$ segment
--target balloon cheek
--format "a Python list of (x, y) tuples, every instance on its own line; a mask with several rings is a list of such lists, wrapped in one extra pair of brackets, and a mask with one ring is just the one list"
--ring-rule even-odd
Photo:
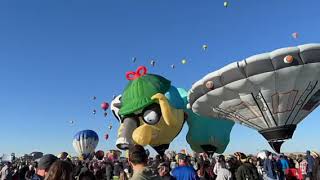
[(151, 143), (152, 139), (153, 130), (151, 126), (147, 125), (143, 125), (134, 130), (133, 135), (132, 133), (132, 137), (134, 141), (134, 142), (140, 145), (145, 146)]

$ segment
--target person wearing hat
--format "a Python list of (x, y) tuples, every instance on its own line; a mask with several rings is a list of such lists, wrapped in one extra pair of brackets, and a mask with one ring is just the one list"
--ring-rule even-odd
[(173, 168), (172, 175), (176, 180), (198, 180), (199, 178), (195, 170), (190, 166), (188, 166), (187, 157), (185, 154), (179, 153), (178, 156), (178, 162), (179, 166), (174, 169)]
[(242, 164), (241, 165), (237, 170), (236, 173), (236, 179), (239, 180), (257, 180), (259, 179), (259, 175), (256, 167), (250, 163), (249, 164), (248, 159), (246, 155), (242, 153), (238, 155), (238, 157), (240, 160)]
[(171, 180), (175, 179), (170, 175), (170, 168), (168, 163), (164, 162), (162, 163), (160, 163), (158, 167), (158, 173), (161, 179), (164, 180)]
[(148, 157), (144, 148), (140, 145), (133, 145), (133, 146), (129, 148), (129, 163), (132, 167), (133, 171), (133, 175), (131, 179), (132, 180), (158, 180), (161, 178), (153, 174), (151, 169), (147, 167), (147, 165)]
[(51, 154), (45, 154), (40, 160), (37, 167), (36, 172), (31, 179), (32, 180), (44, 180), (44, 179), (48, 172), (51, 166), (58, 158), (55, 156)]

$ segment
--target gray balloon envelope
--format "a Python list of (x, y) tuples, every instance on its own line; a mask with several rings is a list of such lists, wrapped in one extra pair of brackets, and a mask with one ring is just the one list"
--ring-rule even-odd
[[(271, 146), (276, 152), (280, 152), (281, 145), (287, 139), (293, 138), (292, 137), (297, 125), (320, 104), (320, 44), (307, 44), (296, 47), (282, 48), (269, 53), (260, 54), (252, 56), (241, 61), (232, 63), (222, 68), (207, 75), (193, 85), (189, 93), (190, 106), (194, 112), (204, 116), (213, 117), (223, 117), (254, 129), (258, 130), (268, 141)], [(284, 61), (284, 58), (289, 55), (293, 57), (293, 61), (289, 63)], [(206, 85), (208, 81), (213, 82), (213, 89), (207, 88)]]

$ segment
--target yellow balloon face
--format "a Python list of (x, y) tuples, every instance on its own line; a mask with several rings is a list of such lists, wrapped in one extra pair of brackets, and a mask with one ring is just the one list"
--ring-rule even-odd
[[(158, 123), (154, 125), (150, 125), (144, 122), (140, 116), (139, 120), (140, 122), (140, 126), (135, 129), (132, 135), (133, 141), (137, 144), (143, 145), (144, 146), (149, 145), (154, 146), (158, 146), (164, 144), (170, 144), (172, 140), (176, 137), (181, 130), (183, 126), (184, 120), (184, 111), (181, 109), (176, 109), (170, 106), (169, 103), (165, 103), (161, 105), (161, 107), (162, 117)], [(177, 122), (167, 123), (173, 121), (173, 120)]]

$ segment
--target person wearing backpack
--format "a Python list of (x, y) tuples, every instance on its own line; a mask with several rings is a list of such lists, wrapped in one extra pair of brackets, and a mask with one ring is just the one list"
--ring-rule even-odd
[(248, 162), (247, 157), (246, 155), (242, 154), (240, 158), (242, 163), (238, 169), (237, 168), (236, 175), (236, 179), (239, 180), (259, 180), (259, 177), (257, 169), (254, 165)]

